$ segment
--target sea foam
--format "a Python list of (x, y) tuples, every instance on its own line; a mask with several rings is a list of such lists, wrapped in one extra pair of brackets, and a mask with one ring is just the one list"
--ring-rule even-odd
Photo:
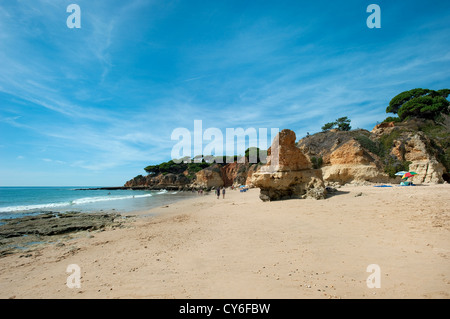
[(16, 206), (0, 207), (0, 213), (7, 212), (15, 212), (33, 210), (38, 210), (56, 208), (86, 204), (107, 201), (121, 200), (128, 199), (138, 198), (151, 197), (153, 194), (145, 194), (143, 195), (138, 195), (116, 196), (112, 196), (110, 195), (106, 196), (88, 197), (82, 198), (67, 202), (51, 203), (32, 205), (22, 205)]

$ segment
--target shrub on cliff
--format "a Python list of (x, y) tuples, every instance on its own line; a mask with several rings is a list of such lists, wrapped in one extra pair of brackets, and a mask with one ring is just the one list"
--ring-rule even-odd
[(326, 131), (331, 129), (335, 127), (336, 123), (334, 122), (331, 122), (324, 124), (321, 129), (323, 130), (321, 131)]
[(355, 139), (359, 142), (361, 146), (376, 155), (380, 157), (380, 158), (384, 156), (385, 151), (383, 145), (377, 141), (372, 140), (368, 137), (364, 135), (360, 135), (355, 137)]
[(409, 171), (409, 165), (412, 163), (409, 161), (402, 161), (398, 160), (396, 156), (390, 155), (384, 158), (384, 170), (391, 178), (395, 178), (396, 176), (395, 174), (400, 171)]
[(205, 168), (210, 167), (208, 166), (212, 165), (206, 162), (202, 162), (200, 163), (191, 163), (187, 164), (187, 168), (189, 173), (196, 173)]
[(149, 174), (154, 175), (166, 173), (173, 173), (175, 174), (180, 173), (185, 170), (187, 165), (184, 163), (180, 163), (178, 164), (171, 160), (170, 161), (161, 163), (162, 164), (155, 165), (151, 165), (144, 168), (145, 171)]
[(392, 122), (397, 123), (401, 122), (401, 119), (398, 117), (387, 117), (382, 123)]
[(323, 158), (321, 157), (313, 157), (315, 156), (311, 157), (311, 161), (313, 168), (314, 169), (318, 169), (322, 166), (323, 162)]
[(180, 162), (182, 163), (176, 163), (172, 160), (169, 161), (156, 165), (150, 165), (144, 168), (144, 169), (148, 174), (153, 175), (163, 174), (164, 175), (169, 173), (176, 174), (180, 174), (186, 170), (190, 173), (195, 173), (211, 165), (204, 161), (195, 164), (192, 160), (190, 163)]
[[(448, 120), (438, 125), (428, 122), (424, 125), (419, 128), (426, 136), (430, 138), (431, 142), (431, 146), (436, 150), (437, 157), (441, 163), (445, 166), (446, 169), (450, 174), (450, 117), (446, 116)], [(447, 125), (444, 123), (447, 122)]]
[(341, 131), (350, 131), (351, 129), (350, 122), (352, 121), (347, 117), (340, 117), (342, 118), (338, 118), (335, 122), (329, 122), (322, 126), (322, 131), (326, 131), (331, 129), (336, 128)]

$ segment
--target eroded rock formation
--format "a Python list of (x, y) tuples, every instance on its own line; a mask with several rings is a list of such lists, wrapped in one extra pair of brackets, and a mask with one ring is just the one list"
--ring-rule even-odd
[[(309, 160), (295, 144), (295, 132), (286, 129), (281, 131), (268, 151), (268, 155), (267, 164), (263, 166), (257, 171), (252, 174), (251, 183), (256, 187), (260, 187), (260, 198), (264, 201), (269, 201), (293, 198), (301, 198), (308, 194), (314, 194), (314, 198), (325, 198), (326, 193), (322, 176), (321, 170), (311, 168), (311, 163)], [(315, 189), (315, 192), (307, 192), (311, 189)]]
[[(351, 182), (400, 182), (400, 177), (392, 178), (392, 172), (406, 168), (417, 173), (413, 178), (414, 183), (444, 183), (444, 177), (448, 175), (445, 165), (441, 162), (447, 151), (444, 146), (448, 144), (448, 129), (429, 120), (411, 119), (413, 120), (400, 123), (389, 122), (376, 125), (372, 131), (362, 130), (356, 130), (348, 132), (338, 131), (331, 131), (321, 132), (302, 139), (298, 142), (298, 147), (311, 159), (320, 159), (320, 167), (322, 171), (324, 180), (328, 183), (336, 183), (343, 184)], [(424, 131), (428, 131), (432, 133), (427, 135)], [(433, 134), (441, 140), (433, 138)]]
[(399, 158), (411, 162), (409, 165), (409, 170), (418, 173), (414, 178), (414, 183), (443, 183), (443, 176), (445, 172), (445, 167), (437, 159), (437, 155), (431, 146), (432, 143), (429, 138), (425, 136), (422, 132), (409, 132), (402, 134), (397, 140), (393, 141), (395, 146), (390, 153)]
[(336, 183), (343, 184), (351, 182), (361, 182), (365, 181), (372, 182), (388, 182), (389, 176), (383, 171), (382, 164), (378, 156), (362, 146), (356, 137), (361, 135), (366, 136), (370, 134), (368, 131), (364, 130), (350, 132), (334, 131), (321, 132), (309, 137), (301, 139), (298, 143), (298, 147), (310, 158), (321, 159), (320, 168), (322, 171), (324, 181), (331, 183)]
[(213, 165), (200, 171), (196, 173), (196, 178), (193, 184), (193, 188), (205, 188), (220, 187), (224, 186), (224, 182), (222, 178), (220, 165), (219, 167), (218, 163)]

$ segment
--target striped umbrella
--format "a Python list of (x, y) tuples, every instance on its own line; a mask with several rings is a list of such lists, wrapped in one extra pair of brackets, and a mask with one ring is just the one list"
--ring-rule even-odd
[(402, 177), (402, 179), (406, 179), (415, 175), (417, 175), (417, 173), (415, 172), (406, 172)]

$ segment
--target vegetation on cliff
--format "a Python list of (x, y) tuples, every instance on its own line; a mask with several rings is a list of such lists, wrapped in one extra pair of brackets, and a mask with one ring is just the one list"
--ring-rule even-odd
[[(444, 166), (449, 173), (450, 171), (450, 122), (449, 118), (450, 110), (450, 103), (447, 99), (450, 94), (450, 89), (433, 90), (417, 88), (400, 93), (391, 100), (386, 110), (387, 113), (393, 113), (398, 115), (398, 118), (392, 117), (388, 117), (384, 122), (392, 121), (399, 124), (397, 125), (404, 130), (414, 130), (422, 132), (430, 141), (430, 147), (429, 152), (433, 153)], [(392, 139), (389, 135), (384, 139)], [(445, 178), (448, 179), (448, 172)], [(390, 134), (395, 134), (394, 131)]]
[(450, 89), (442, 89), (437, 91), (418, 88), (400, 93), (391, 100), (386, 110), (387, 113), (391, 113), (398, 114), (400, 120), (405, 120), (414, 117), (439, 120), (442, 114), (449, 114), (449, 110), (450, 102), (446, 99), (450, 93)]
[(336, 128), (337, 129), (341, 131), (350, 131), (351, 129), (350, 122), (352, 121), (347, 117), (341, 117), (337, 119), (335, 120), (337, 121), (327, 123), (322, 126), (322, 131), (325, 131)]

